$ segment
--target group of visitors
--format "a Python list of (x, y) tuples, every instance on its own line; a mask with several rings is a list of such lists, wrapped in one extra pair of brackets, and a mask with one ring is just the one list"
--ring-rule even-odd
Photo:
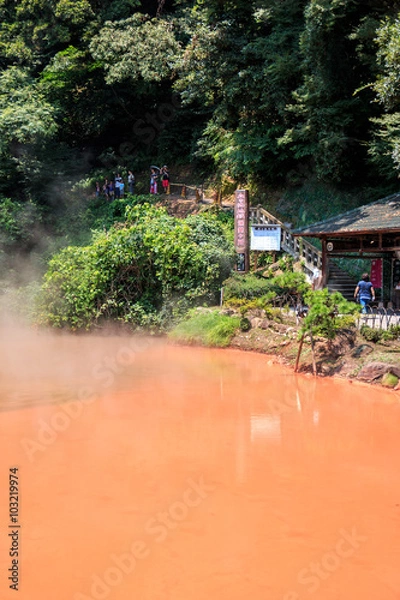
[[(122, 198), (125, 192), (125, 183), (120, 173), (117, 173), (113, 179), (105, 179), (103, 185), (102, 185), (97, 181), (95, 185), (95, 194), (97, 198), (103, 195), (110, 201)], [(165, 164), (162, 168), (154, 166), (150, 167), (150, 194), (159, 194), (159, 181), (161, 181), (162, 189), (164, 193), (168, 193), (170, 182), (170, 176), (168, 168)], [(135, 176), (131, 170), (129, 170), (127, 176), (127, 189), (130, 195), (135, 193)]]
[(168, 168), (165, 164), (161, 169), (155, 166), (151, 167), (150, 178), (150, 194), (158, 194), (158, 181), (161, 180), (162, 186), (162, 191), (167, 194), (170, 183), (170, 177)]
[[(96, 197), (100, 197), (102, 194), (110, 201), (115, 199), (119, 199), (123, 197), (125, 192), (125, 183), (120, 173), (117, 173), (113, 179), (105, 178), (103, 185), (101, 186), (98, 180), (95, 185), (95, 193)], [(128, 191), (130, 194), (134, 194), (135, 188), (135, 176), (131, 170), (129, 169), (127, 179), (128, 187)]]

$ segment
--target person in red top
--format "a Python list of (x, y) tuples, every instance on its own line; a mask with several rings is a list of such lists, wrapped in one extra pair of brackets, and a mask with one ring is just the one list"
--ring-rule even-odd
[(169, 185), (170, 177), (168, 169), (166, 165), (162, 167), (161, 172), (161, 177), (163, 189), (164, 193), (167, 193)]

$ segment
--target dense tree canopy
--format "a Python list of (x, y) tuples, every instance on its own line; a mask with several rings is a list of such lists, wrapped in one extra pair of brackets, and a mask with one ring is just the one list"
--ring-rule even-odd
[(376, 187), (391, 180), (394, 186), (400, 170), (400, 2), (377, 0), (128, 0), (32, 0), (25, 2), (0, 0), (0, 132), (0, 195), (49, 205), (50, 189), (54, 189), (54, 180), (71, 179), (70, 162), (80, 156), (76, 179), (93, 168), (110, 167), (104, 156), (114, 156), (114, 164), (139, 168), (156, 159), (197, 164), (221, 176), (226, 174), (242, 184), (251, 181), (274, 186), (299, 181), (299, 176), (342, 185), (366, 184)]

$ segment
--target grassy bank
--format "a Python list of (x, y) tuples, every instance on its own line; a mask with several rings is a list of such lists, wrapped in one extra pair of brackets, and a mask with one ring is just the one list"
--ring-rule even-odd
[[(252, 309), (245, 318), (232, 310), (214, 308), (194, 311), (170, 332), (169, 338), (178, 343), (217, 347), (228, 347), (264, 353), (274, 357), (277, 362), (294, 367), (299, 347), (302, 325), (297, 323), (294, 313), (280, 311), (281, 318), (277, 320), (275, 315), (259, 309)], [(364, 335), (354, 326), (338, 330), (333, 340), (317, 336), (314, 339), (314, 355), (318, 376), (334, 376), (377, 384), (394, 389), (400, 389), (399, 381), (400, 371), (400, 337), (395, 333), (390, 340), (381, 336), (377, 342), (371, 341), (372, 333), (363, 327)], [(301, 354), (299, 372), (306, 373), (313, 373), (313, 358), (310, 338), (306, 336)], [(250, 327), (244, 327), (245, 322), (249, 323)]]
[(240, 328), (240, 323), (241, 319), (238, 317), (231, 317), (223, 314), (218, 310), (203, 309), (202, 311), (196, 310), (190, 312), (187, 318), (176, 326), (170, 333), (170, 339), (184, 343), (215, 347), (227, 347), (231, 342), (235, 334)]

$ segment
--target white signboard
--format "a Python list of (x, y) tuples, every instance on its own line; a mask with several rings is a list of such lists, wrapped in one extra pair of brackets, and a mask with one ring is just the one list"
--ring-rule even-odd
[(253, 225), (251, 228), (250, 250), (267, 251), (280, 251), (281, 235), (281, 227), (277, 225)]

